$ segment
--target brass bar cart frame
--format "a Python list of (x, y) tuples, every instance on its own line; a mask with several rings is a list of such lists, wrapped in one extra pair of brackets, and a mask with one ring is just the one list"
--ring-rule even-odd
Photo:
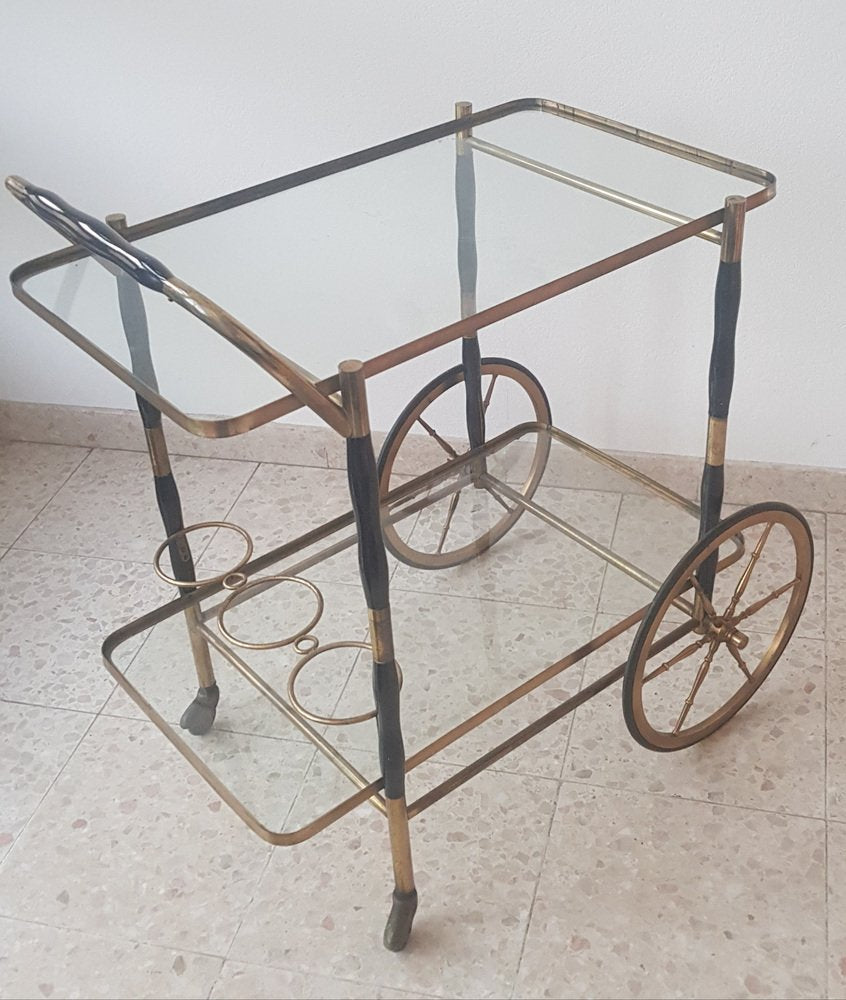
[[(733, 347), (740, 289), (739, 270), (745, 214), (775, 196), (775, 177), (766, 171), (552, 101), (526, 98), (474, 113), (467, 102), (458, 102), (453, 121), (130, 227), (123, 216), (109, 216), (105, 223), (77, 211), (53, 194), (14, 177), (7, 180), (10, 192), (75, 245), (18, 266), (11, 277), (14, 294), (28, 307), (136, 391), (167, 537), (156, 556), (157, 572), (180, 589), (176, 599), (111, 634), (103, 643), (103, 661), (114, 679), (243, 821), (263, 839), (278, 846), (300, 843), (367, 801), (388, 819), (394, 873), (393, 905), (385, 933), (385, 946), (398, 951), (407, 943), (417, 903), (408, 820), (623, 677), (631, 704), (625, 715), (633, 734), (652, 749), (677, 749), (684, 744), (684, 720), (718, 646), (725, 644), (756, 688), (773, 664), (764, 657), (761, 675), (747, 668), (740, 652), (747, 640), (737, 623), (753, 612), (737, 609), (741, 595), (765, 542), (757, 543), (727, 613), (718, 616), (712, 604), (716, 575), (744, 558), (746, 526), (762, 523), (765, 541), (777, 515), (751, 508), (745, 519), (721, 521), (726, 430), (733, 371)], [(186, 284), (132, 242), (446, 136), (454, 136), (460, 320), (363, 361), (343, 361), (335, 375), (320, 379), (274, 349), (205, 295)], [(482, 372), (495, 362), (480, 357), (479, 331), (517, 313), (694, 236), (720, 246), (715, 327), (710, 373), (708, 438), (699, 505), (552, 425), (540, 386), (535, 419), (487, 439)], [(657, 594), (656, 599), (561, 658), (406, 758), (400, 721), (401, 677), (394, 652), (386, 545), (394, 525), (441, 500), (451, 498), (445, 532), (461, 491), (468, 484), (488, 492), (505, 509), (503, 533), (521, 514), (529, 513)], [(226, 575), (198, 582), (189, 548), (186, 529), (162, 431), (162, 413), (195, 435), (217, 438), (243, 433), (306, 406), (346, 440), (351, 511), (254, 559), (248, 555)], [(145, 698), (115, 662), (116, 651), (129, 640), (178, 614), (186, 618), (198, 679), (198, 694), (183, 717), (182, 727), (197, 735), (211, 727), (219, 695), (209, 652), (213, 649), (349, 779), (356, 791), (299, 830), (284, 832), (267, 828)], [(233, 639), (222, 624), (225, 610), (289, 579), (305, 582), (321, 598), (316, 587), (296, 576), (322, 560), (356, 544), (368, 612), (371, 656), (381, 778), (369, 782), (315, 726), (339, 721), (312, 716), (296, 701), (293, 673), (285, 697), (252, 668), (235, 647), (270, 648)], [(666, 232), (477, 312), (474, 155), (490, 156), (669, 224)], [(556, 116), (760, 185), (750, 197), (729, 197), (722, 207), (694, 219), (473, 136), (475, 127), (528, 109)], [(658, 580), (533, 499), (553, 440), (614, 471), (699, 521), (699, 538), (679, 579)], [(448, 460), (394, 489), (385, 489), (385, 448), (377, 465), (371, 438), (365, 380), (459, 338), (462, 342), (462, 364), (447, 377), (463, 382), (468, 451), (459, 455), (441, 438)], [(139, 285), (160, 293), (202, 321), (276, 379), (288, 392), (270, 403), (231, 418), (201, 419), (184, 413), (157, 390)], [(407, 802), (404, 775), (498, 713), (639, 623), (640, 663), (630, 658), (414, 800)], [(29, 278), (88, 256), (94, 257), (115, 275), (132, 365), (126, 368), (27, 291)], [(675, 664), (679, 655), (645, 677), (642, 664), (690, 635), (699, 636), (687, 649), (709, 647), (677, 725), (661, 746), (638, 713), (638, 685)], [(518, 489), (490, 472), (490, 459), (510, 444), (535, 441), (531, 488)], [(779, 590), (792, 601), (770, 661), (777, 659), (800, 614), (810, 577), (811, 549), (799, 527), (794, 530), (803, 559), (794, 579)], [(321, 646), (307, 629), (277, 645), (293, 642), (303, 665)], [(658, 637), (656, 615), (671, 606), (687, 619)], [(288, 566), (285, 577), (250, 578), (307, 550), (309, 554)], [(478, 539), (470, 555), (479, 555), (500, 536)], [(163, 549), (170, 551), (172, 578), (159, 568)], [(707, 730), (712, 731), (751, 695), (744, 691), (736, 706)], [(789, 528), (802, 516), (787, 513)], [(442, 558), (443, 536), (432, 565)]]

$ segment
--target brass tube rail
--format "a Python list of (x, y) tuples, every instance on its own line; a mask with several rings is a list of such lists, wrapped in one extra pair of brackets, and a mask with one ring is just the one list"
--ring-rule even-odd
[(690, 515), (698, 519), (700, 515), (699, 505), (670, 488), (609, 454), (554, 426), (549, 426), (546, 432), (553, 438), (593, 460), (645, 487), (652, 492), (687, 511)]
[[(598, 183), (571, 173), (489, 142), (471, 136), (465, 140), (466, 144), (478, 151), (521, 167), (579, 190), (675, 226), (692, 222), (691, 217), (680, 214)], [(721, 233), (714, 229), (706, 229), (693, 235), (717, 245), (721, 244)]]

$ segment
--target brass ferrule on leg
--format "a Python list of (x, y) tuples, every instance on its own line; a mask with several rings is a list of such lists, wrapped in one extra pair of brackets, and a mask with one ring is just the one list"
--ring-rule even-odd
[(727, 419), (723, 418), (709, 417), (706, 451), (706, 463), (712, 466), (719, 466), (724, 465), (727, 433)]
[[(460, 101), (455, 103), (455, 115), (456, 119), (464, 118), (472, 114), (472, 102)], [(456, 140), (459, 154), (464, 153), (464, 140), (472, 134), (472, 128), (459, 130), (456, 134)]]
[(210, 687), (216, 683), (209, 647), (201, 631), (202, 620), (200, 607), (195, 604), (185, 609), (185, 616), (199, 687), (204, 688)]
[(376, 610), (368, 608), (368, 614), (373, 660), (380, 663), (391, 663), (394, 659), (394, 648), (390, 607)]
[(105, 221), (111, 228), (120, 233), (121, 233), (127, 229), (127, 216), (122, 213), (111, 213), (105, 217)]
[(746, 199), (741, 196), (729, 196), (724, 202), (724, 218), (721, 243), (721, 260), (727, 263), (735, 263), (741, 259), (746, 209)]
[(356, 438), (366, 437), (370, 432), (369, 418), (366, 395), (365, 381), (362, 362), (358, 360), (346, 360), (339, 365), (339, 378), (343, 405), (350, 427), (349, 437)]
[(411, 893), (415, 889), (406, 801), (404, 797), (396, 799), (386, 799), (386, 803), (389, 826), (389, 831), (396, 890), (405, 893)]
[(166, 441), (161, 423), (151, 427), (143, 427), (154, 476), (159, 477), (171, 474), (171, 466)]

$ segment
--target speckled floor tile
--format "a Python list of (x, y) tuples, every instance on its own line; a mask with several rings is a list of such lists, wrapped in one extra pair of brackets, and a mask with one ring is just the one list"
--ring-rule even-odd
[(832, 640), (846, 640), (846, 514), (833, 514), (827, 516), (827, 560), (828, 582), (827, 609), (827, 639)]
[[(733, 720), (699, 744), (678, 753), (654, 753), (640, 746), (630, 737), (623, 718), (619, 683), (577, 708), (563, 777), (609, 787), (814, 816), (825, 817), (825, 671), (823, 641), (794, 637), (773, 672), (758, 692)], [(634, 629), (608, 644), (590, 658), (584, 682), (590, 682), (626, 660)], [(699, 661), (694, 660), (680, 681), (680, 690), (672, 690), (678, 696), (668, 707), (668, 716), (675, 718), (692, 681), (692, 673)], [(614, 623), (611, 617), (599, 616), (597, 631)], [(662, 677), (651, 683), (660, 685)], [(704, 685), (700, 695), (708, 694)]]
[(191, 748), (217, 778), (234, 794), (262, 825), (275, 833), (282, 829), (291, 808), (295, 802), (314, 752), (312, 746), (301, 742), (213, 730), (202, 737), (185, 737)]
[[(402, 714), (407, 753), (411, 754), (588, 640), (593, 616), (589, 613), (455, 597), (405, 592), (393, 589), (392, 612), (397, 656), (403, 669)], [(436, 759), (453, 764), (467, 764), (578, 690), (582, 669), (578, 664), (445, 749)], [(555, 726), (496, 763), (499, 769), (556, 778), (560, 775), (570, 727), (566, 721)], [(368, 711), (373, 705), (368, 669), (352, 673), (337, 713), (346, 716)], [(376, 746), (375, 723), (336, 728), (337, 745), (371, 749)]]
[[(260, 466), (230, 513), (228, 520), (240, 525), (252, 535), (257, 555), (295, 538), (351, 510), (346, 471), (264, 464)], [(327, 580), (359, 584), (359, 577), (356, 548), (352, 547), (304, 572), (308, 578), (321, 582)], [(222, 570), (233, 564), (242, 552), (241, 542), (229, 532), (220, 532), (211, 544), (202, 564)], [(312, 547), (293, 557), (294, 562), (316, 551), (317, 547)], [(342, 535), (338, 534), (327, 540), (330, 544), (341, 539)], [(343, 535), (350, 534), (353, 529), (348, 529)]]
[(739, 504), (749, 504), (771, 499), (791, 504), (803, 511), (846, 512), (846, 470), (839, 468), (827, 468), (752, 462), (728, 462), (726, 473), (727, 500)]
[[(137, 410), (94, 408), (56, 404), (35, 404), (0, 400), (0, 425), (11, 439), (147, 452), (143, 429)], [(171, 455), (193, 455), (260, 462), (284, 462), (288, 464), (327, 467), (327, 450), (339, 441), (343, 450), (343, 440), (329, 428), (278, 421), (253, 429), (250, 433), (229, 438), (204, 438), (191, 434), (165, 418), (165, 434)]]
[[(548, 462), (544, 475), (544, 485), (583, 489), (607, 490), (625, 493), (648, 494), (648, 489), (635, 479), (596, 461), (553, 438)], [(694, 497), (698, 491), (698, 479), (694, 480), (688, 474), (682, 463), (690, 463), (690, 459), (673, 460), (671, 480), (676, 480), (676, 490), (680, 479), (686, 485), (681, 495)], [(616, 457), (624, 464), (637, 469), (641, 455), (611, 452), (612, 456)], [(659, 476), (661, 482), (673, 487), (673, 482)], [(701, 476), (701, 465), (697, 462), (697, 473)], [(651, 474), (651, 469), (642, 469), (647, 476)]]
[(826, 734), (828, 819), (846, 821), (846, 642), (832, 642), (827, 645), (827, 725)]
[(290, 972), (285, 969), (273, 969), (260, 965), (245, 965), (240, 962), (225, 962), (217, 982), (211, 993), (210, 1000), (291, 1000), (312, 997), (324, 1000), (425, 1000), (427, 993), (407, 993), (403, 990), (391, 990), (378, 986), (365, 985), (341, 979), (331, 979), (327, 976), (304, 975), (300, 972)]
[(374, 985), (368, 985), (317, 975), (299, 973), (286, 970), (227, 961), (210, 996), (210, 1000), (303, 1000), (310, 997), (322, 1000), (424, 1000), (428, 995), (388, 989)]
[(92, 715), (0, 701), (0, 861), (3, 858), (59, 772), (71, 755), (92, 720)]
[[(606, 564), (531, 514), (525, 513), (508, 533), (481, 556), (453, 568), (434, 571), (399, 565), (393, 578), (395, 588), (591, 611), (595, 609)], [(537, 502), (605, 544), (610, 542), (619, 504), (619, 494), (574, 490), (549, 489), (541, 487), (534, 496)], [(478, 537), (495, 522), (493, 511), (503, 511), (488, 494), (482, 491), (466, 490), (455, 511), (449, 538), (456, 538), (446, 548), (455, 547)], [(410, 542), (426, 552), (434, 552), (450, 500), (446, 498), (422, 511), (410, 537)]]
[[(43, 705), (97, 712), (111, 693), (114, 684), (101, 664), (100, 647), (104, 638), (114, 629), (155, 606), (161, 593), (145, 568), (133, 563), (12, 550), (3, 558), (3, 590), (7, 597), (0, 625), (0, 697)], [(128, 644), (133, 650), (139, 646), (140, 636)]]
[(846, 825), (836, 822), (829, 822), (827, 851), (828, 871), (828, 996), (833, 1000), (844, 1000), (846, 996)]
[(139, 998), (203, 998), (207, 995), (221, 966), (221, 958), (187, 953), (140, 944), (132, 941), (117, 942), (70, 930), (15, 920), (0, 918), (0, 996), (6, 1000), (19, 1000), (24, 997), (43, 998), (79, 998), (83, 1000), (135, 1000)]
[(514, 994), (523, 997), (820, 997), (825, 993), (825, 824), (821, 821), (709, 804), (563, 784)]
[[(746, 505), (768, 500), (781, 501), (792, 505), (803, 511), (846, 512), (846, 470), (841, 469), (729, 460), (726, 464), (725, 479), (725, 499), (728, 504)], [(622, 461), (686, 496), (696, 500), (699, 494), (703, 463), (703, 458), (642, 453), (613, 453)]]
[[(577, 710), (571, 735), (562, 721), (411, 823), (421, 905), (410, 947), (401, 957), (383, 951), (380, 934), (389, 905), (390, 861), (384, 820), (365, 805), (305, 845), (275, 851), (263, 877), (269, 849), (243, 826), (119, 691), (72, 754), (90, 715), (0, 702), (0, 723), (14, 752), (0, 780), (0, 923), (0, 996), (295, 997), (513, 996), (823, 996), (825, 965), (822, 831), (824, 810), (824, 668), (825, 517), (809, 517), (818, 539), (815, 590), (797, 636), (768, 682), (736, 719), (702, 744), (683, 753), (657, 755), (635, 745), (624, 727), (618, 685)], [(116, 557), (147, 562), (161, 535), (146, 454), (94, 451), (4, 558), (0, 535), (8, 611), (4, 611), (0, 697), (96, 712), (113, 687), (98, 658), (105, 633), (173, 596), (144, 566), (37, 551), (100, 553), (105, 532)], [(404, 720), (409, 752), (571, 649), (589, 634), (604, 565), (528, 515), (489, 554), (457, 570), (425, 573), (391, 561), (398, 655), (406, 674)], [(295, 830), (353, 791), (353, 785), (308, 744), (227, 665), (218, 663), (222, 698), (214, 733), (189, 742), (267, 824)], [(666, 506), (628, 487), (617, 524), (620, 477), (580, 460), (558, 458), (537, 500), (608, 543), (617, 522), (615, 548), (663, 576), (695, 536), (696, 522), (682, 513), (679, 527), (661, 518)], [(350, 509), (345, 471), (264, 465), (254, 473), (230, 517), (253, 533), (260, 552)], [(154, 629), (129, 672), (166, 717), (175, 722), (197, 685), (181, 618)], [(411, 799), (576, 689), (580, 665), (409, 775)], [(326, 655), (303, 673), (298, 689), (307, 706), (332, 714), (370, 708), (369, 665), (354, 652)], [(224, 516), (253, 470), (251, 463), (189, 458), (173, 461), (190, 521)], [(302, 575), (319, 582), (328, 606), (316, 633), (322, 641), (364, 637), (366, 616), (353, 549)], [(846, 820), (846, 681), (846, 642), (828, 646), (828, 818)], [(830, 991), (846, 1000), (846, 908), (840, 901), (846, 826), (829, 823)], [(308, 596), (276, 590), (234, 614), (230, 624), (250, 635), (282, 631), (308, 611)], [(846, 516), (829, 516), (829, 631), (846, 641)], [(327, 730), (367, 779), (379, 773), (372, 723)], [(610, 570), (602, 590), (600, 628), (650, 596), (635, 585), (636, 599)], [(282, 693), (295, 655), (285, 649), (244, 655)], [(545, 844), (562, 760), (565, 780), (520, 973), (518, 963)], [(692, 465), (659, 456), (635, 456), (632, 461), (686, 488)], [(86, 449), (6, 444), (52, 460), (70, 476)], [(631, 633), (588, 662), (586, 680), (626, 657)], [(218, 533), (200, 564), (220, 569), (241, 551)], [(442, 505), (403, 527), (431, 541)], [(494, 471), (513, 481), (524, 457), (514, 445)], [(476, 531), (483, 512), (458, 509), (457, 530)], [(325, 464), (319, 445), (303, 441), (305, 465)], [(2, 845), (3, 831), (25, 825), (17, 841)], [(828, 493), (812, 509), (843, 509)], [(247, 917), (223, 968), (222, 959), (243, 916)], [(244, 457), (262, 459), (269, 442)], [(102, 495), (115, 498), (103, 518)]]
[[(157, 625), (134, 660), (131, 649), (116, 656), (119, 667), (126, 668), (126, 677), (166, 720), (176, 723), (196, 692), (197, 678), (182, 614)], [(225, 617), (225, 625), (236, 635), (252, 641), (262, 642), (292, 634), (309, 622), (316, 605), (315, 597), (306, 588), (285, 582), (232, 609)], [(214, 728), (297, 740), (305, 738), (216, 651), (211, 652), (221, 695)], [(360, 585), (320, 584), (325, 603), (324, 614), (312, 631), (324, 646), (335, 641), (363, 641), (367, 639), (367, 611)], [(328, 652), (303, 671), (297, 683), (297, 692), (304, 704), (318, 713), (331, 715), (359, 652), (356, 648)], [(291, 646), (262, 651), (238, 650), (240, 656), (285, 698), (289, 672), (301, 657)], [(144, 718), (142, 711), (118, 688), (104, 710), (106, 714)]]
[[(149, 458), (138, 452), (97, 450), (92, 452), (18, 541), (19, 548), (129, 560), (149, 563), (165, 535), (156, 503)], [(223, 519), (256, 467), (253, 463), (174, 456), (172, 463), (174, 475), (180, 491), (186, 524)], [(191, 540), (194, 552), (199, 552), (211, 533), (199, 532)]]
[[(622, 499), (612, 545), (613, 550), (659, 581), (663, 580), (696, 539), (698, 531), (698, 521), (679, 507), (646, 496), (626, 494)], [(654, 592), (610, 566), (603, 584), (599, 607), (600, 611), (621, 618), (651, 601)]]
[[(420, 900), (412, 941), (401, 957), (384, 950), (381, 940), (383, 923), (389, 909), (389, 860), (385, 822), (378, 814), (359, 812), (335, 825), (319, 837), (286, 851), (275, 851), (230, 953), (230, 959), (359, 981), (377, 982), (395, 989), (471, 997), (508, 996), (514, 977), (554, 800), (556, 783), (513, 775), (487, 772), (412, 821), (412, 841)], [(455, 769), (426, 764), (427, 780), (438, 781)]]
[(118, 939), (132, 939), (169, 948), (225, 954), (266, 863), (269, 849), (224, 807), (202, 779), (178, 755), (151, 723), (101, 717), (97, 720), (0, 867), (0, 913)]
[(0, 544), (10, 545), (50, 500), (83, 461), (88, 453), (87, 449), (48, 444), (17, 442), (0, 442), (0, 477), (3, 487), (0, 497)]

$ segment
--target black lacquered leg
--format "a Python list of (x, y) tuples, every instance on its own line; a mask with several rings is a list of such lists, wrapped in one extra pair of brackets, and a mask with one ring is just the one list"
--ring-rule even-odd
[[(136, 399), (144, 430), (153, 472), (155, 493), (166, 536), (182, 531), (184, 526), (180, 495), (171, 469), (160, 410), (137, 394)], [(140, 287), (131, 276), (121, 273), (117, 277), (119, 307), (129, 351), (133, 373), (147, 385), (157, 390), (158, 386), (152, 358), (145, 308)], [(195, 735), (201, 735), (210, 729), (214, 721), (219, 694), (208, 647), (198, 630), (200, 620), (198, 608), (194, 607), (184, 612), (199, 684), (197, 694), (181, 717), (180, 726)], [(174, 579), (191, 585), (197, 578), (189, 544), (184, 535), (169, 543), (169, 555)], [(126, 220), (122, 215), (107, 216), (107, 222), (119, 232), (125, 228)], [(190, 594), (191, 586), (180, 587), (180, 595)]]
[(360, 576), (367, 603), (373, 659), (373, 682), (380, 760), (383, 777), (395, 882), (392, 907), (384, 935), (385, 946), (392, 951), (402, 950), (408, 941), (417, 904), (417, 896), (414, 881), (405, 793), (405, 757), (400, 718), (400, 692), (394, 652), (389, 597), (389, 572), (380, 519), (378, 475), (368, 421), (363, 374), (360, 362), (346, 362), (340, 366), (341, 394), (352, 432), (347, 439), (347, 463), (349, 487), (357, 526)]
[[(143, 422), (154, 474), (155, 493), (166, 536), (183, 531), (184, 523), (179, 493), (170, 465), (159, 411), (140, 397), (136, 397)], [(194, 735), (203, 735), (213, 726), (220, 691), (216, 683), (208, 647), (198, 630), (200, 622), (198, 607), (186, 609), (185, 617), (199, 684), (196, 696), (186, 709), (180, 720), (180, 726)], [(190, 584), (197, 578), (188, 539), (182, 535), (169, 543), (169, 556), (174, 579)], [(180, 595), (189, 594), (193, 587), (180, 587)]]
[[(745, 198), (730, 197), (726, 200), (720, 261), (715, 293), (715, 324), (709, 374), (709, 420), (706, 456), (700, 491), (701, 512), (699, 537), (704, 537), (721, 519), (724, 490), (724, 468), (727, 422), (732, 391), (735, 362), (735, 339), (741, 288), (741, 255), (743, 228), (745, 216)], [(716, 552), (698, 569), (697, 576), (702, 588), (709, 597), (713, 594), (714, 578), (718, 556)]]
[[(478, 267), (475, 222), (476, 189), (472, 147), (466, 142), (472, 131), (468, 129), (456, 134), (455, 195), (458, 237), (457, 242), (457, 254), (461, 315), (463, 319), (476, 313), (476, 291)], [(462, 360), (465, 375), (466, 421), (470, 448), (480, 447), (485, 441), (484, 409), (481, 386), (481, 355), (477, 336), (473, 333), (462, 340)], [(469, 102), (457, 102), (455, 110), (457, 119), (473, 113)], [(478, 474), (484, 473), (484, 460), (480, 460), (480, 467), (474, 471)]]

